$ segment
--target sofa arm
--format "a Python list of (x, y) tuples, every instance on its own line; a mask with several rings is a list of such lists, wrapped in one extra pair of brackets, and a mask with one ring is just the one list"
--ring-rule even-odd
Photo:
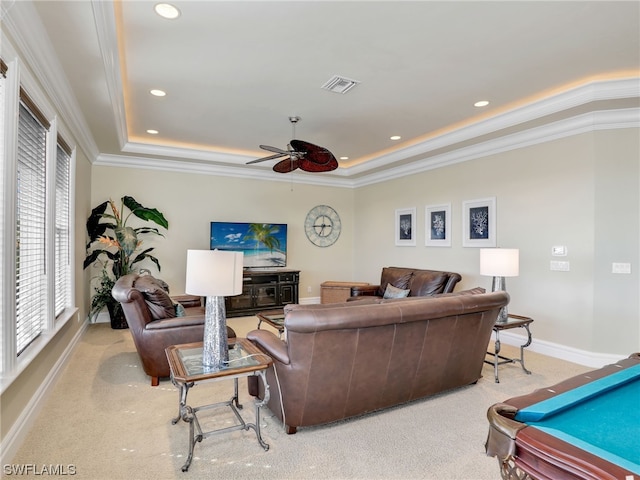
[(188, 317), (174, 317), (156, 320), (154, 320), (146, 324), (145, 330), (153, 331), (157, 331), (195, 326), (204, 326), (205, 321), (204, 316), (192, 316)]
[(281, 363), (288, 365), (290, 361), (288, 354), (286, 343), (271, 332), (266, 330), (253, 330), (247, 333), (247, 338), (255, 344), (267, 354)]
[(380, 287), (379, 285), (364, 285), (360, 286), (351, 286), (351, 297), (364, 296), (376, 296)]

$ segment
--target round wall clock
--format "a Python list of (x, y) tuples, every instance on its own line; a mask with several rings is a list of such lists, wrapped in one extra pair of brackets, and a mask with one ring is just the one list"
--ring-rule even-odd
[(338, 213), (331, 207), (324, 205), (318, 205), (310, 210), (307, 215), (305, 221), (305, 232), (308, 239), (315, 245), (321, 247), (326, 247), (335, 243), (340, 235), (341, 227), (341, 222)]

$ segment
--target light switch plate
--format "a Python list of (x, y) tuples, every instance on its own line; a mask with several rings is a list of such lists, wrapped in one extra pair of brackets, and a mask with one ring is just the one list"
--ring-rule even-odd
[(566, 256), (567, 254), (567, 247), (565, 246), (552, 246), (552, 256)]
[(631, 264), (629, 263), (614, 263), (616, 262), (612, 263), (612, 273), (621, 274), (630, 274), (631, 272)]

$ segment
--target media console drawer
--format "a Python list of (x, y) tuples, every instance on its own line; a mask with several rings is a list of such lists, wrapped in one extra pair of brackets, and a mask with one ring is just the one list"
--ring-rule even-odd
[(299, 271), (295, 270), (246, 270), (243, 274), (243, 292), (239, 295), (225, 298), (225, 304), (227, 317), (233, 317), (253, 315), (266, 309), (272, 309), (282, 307), (287, 304), (298, 303), (299, 299)]

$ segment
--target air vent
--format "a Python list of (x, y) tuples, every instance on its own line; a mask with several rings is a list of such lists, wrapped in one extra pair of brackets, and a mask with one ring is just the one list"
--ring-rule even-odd
[(335, 93), (344, 94), (346, 93), (360, 82), (360, 81), (355, 80), (340, 76), (334, 75), (331, 79), (326, 82), (321, 88)]

